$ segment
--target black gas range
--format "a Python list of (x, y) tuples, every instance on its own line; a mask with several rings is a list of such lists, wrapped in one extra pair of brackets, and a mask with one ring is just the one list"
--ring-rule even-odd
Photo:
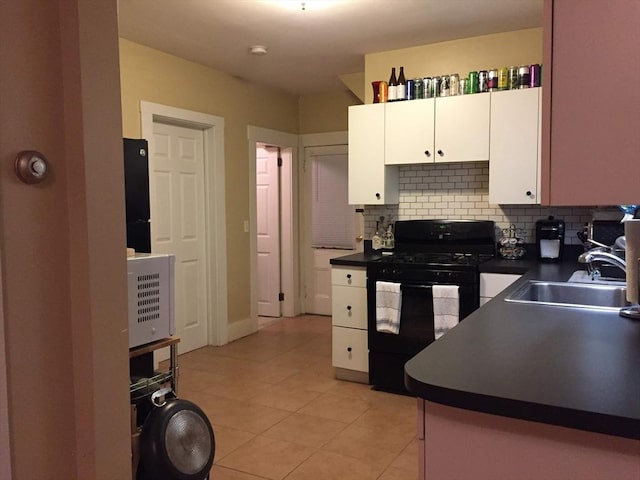
[[(435, 332), (432, 289), (434, 285), (454, 285), (458, 287), (459, 303), (459, 321), (463, 319), (479, 307), (479, 265), (495, 256), (496, 248), (494, 222), (469, 220), (410, 220), (395, 222), (395, 248), (393, 253), (367, 265), (368, 340), (369, 344), (369, 381), (376, 389), (406, 393), (404, 385), (404, 363), (435, 340)], [(399, 332), (395, 334), (376, 331), (376, 282), (389, 282), (399, 284), (402, 295)]]

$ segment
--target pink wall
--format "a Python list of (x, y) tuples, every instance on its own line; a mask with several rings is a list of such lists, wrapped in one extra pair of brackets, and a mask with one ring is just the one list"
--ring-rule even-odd
[(425, 467), (427, 479), (451, 479), (500, 480), (523, 479), (566, 480), (570, 479), (591, 480), (638, 480), (640, 476), (640, 441), (520, 420), (464, 410), (425, 401)]
[[(130, 444), (128, 414), (128, 358), (122, 157), (116, 0), (6, 0), (0, 3), (0, 144), (0, 225), (9, 429), (13, 479), (125, 479), (130, 477)], [(30, 187), (20, 182), (13, 172), (13, 158), (22, 149), (40, 150), (51, 163), (51, 176), (42, 184)]]

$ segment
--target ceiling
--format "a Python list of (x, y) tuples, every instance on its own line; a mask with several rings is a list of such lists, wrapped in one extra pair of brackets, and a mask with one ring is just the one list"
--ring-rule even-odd
[[(294, 94), (308, 94), (345, 88), (338, 75), (364, 72), (364, 54), (440, 42), (455, 39), (542, 26), (542, 0), (308, 0), (304, 3), (296, 0), (119, 0), (119, 21), (120, 35), (127, 39), (228, 73), (251, 82), (276, 88)], [(254, 45), (265, 45), (269, 52), (263, 56), (252, 55), (248, 48)]]

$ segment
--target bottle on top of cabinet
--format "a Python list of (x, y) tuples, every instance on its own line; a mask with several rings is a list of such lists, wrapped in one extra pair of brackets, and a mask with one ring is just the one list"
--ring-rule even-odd
[(407, 84), (404, 73), (404, 67), (401, 65), (398, 80), (397, 92), (396, 94), (397, 100), (403, 100), (407, 99)]
[(398, 81), (396, 75), (396, 71), (395, 67), (392, 67), (391, 74), (388, 84), (388, 102), (396, 101), (398, 98)]

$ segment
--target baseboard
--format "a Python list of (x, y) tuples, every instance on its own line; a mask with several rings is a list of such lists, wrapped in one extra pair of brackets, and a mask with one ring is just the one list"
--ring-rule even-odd
[(338, 367), (334, 367), (335, 379), (366, 384), (369, 384), (369, 376), (368, 372), (364, 372), (351, 370)]
[(254, 333), (258, 331), (258, 324), (256, 319), (248, 318), (242, 320), (233, 322), (228, 325), (228, 343), (238, 339)]

